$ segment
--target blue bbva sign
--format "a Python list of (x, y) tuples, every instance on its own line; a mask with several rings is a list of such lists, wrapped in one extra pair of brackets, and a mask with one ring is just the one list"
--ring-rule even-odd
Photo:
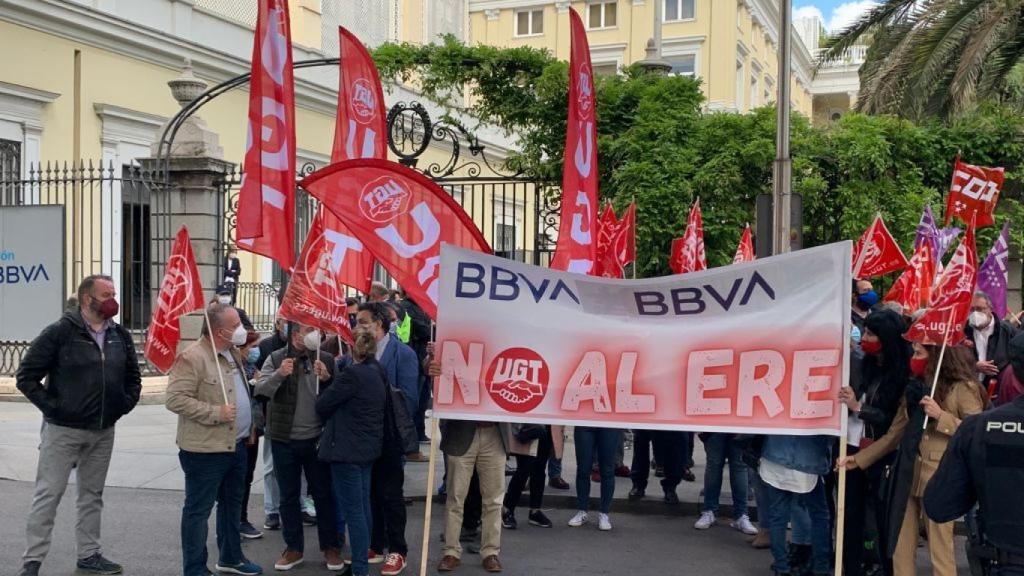
[(64, 298), (64, 211), (62, 206), (2, 206), (0, 210), (0, 341), (28, 341), (33, 339), (44, 327), (58, 318), (63, 308)]

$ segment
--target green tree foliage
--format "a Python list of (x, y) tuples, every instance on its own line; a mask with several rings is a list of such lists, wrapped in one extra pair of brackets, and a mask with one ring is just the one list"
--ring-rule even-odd
[[(729, 264), (745, 224), (753, 223), (756, 195), (771, 193), (775, 140), (775, 108), (765, 106), (748, 114), (704, 113), (699, 79), (650, 75), (634, 66), (620, 75), (599, 77), (596, 82), (601, 198), (611, 200), (619, 212), (635, 198), (638, 208), (638, 276), (666, 275), (671, 241), (684, 232), (690, 204), (698, 197), (701, 201), (709, 266)], [(1024, 160), (1024, 118), (1012, 110), (985, 106), (948, 124), (935, 121), (916, 123), (895, 117), (852, 113), (825, 127), (813, 127), (805, 117), (795, 115), (792, 127), (793, 190), (803, 195), (805, 247), (858, 237), (880, 211), (903, 248), (909, 250), (923, 206), (929, 202), (940, 216), (942, 197), (949, 185), (952, 158), (961, 149), (966, 162), (1007, 168), (1009, 179), (1000, 208), (999, 221), (1024, 222), (1017, 171)], [(425, 96), (443, 105), (452, 101), (450, 95), (468, 88), (475, 118), (501, 127), (518, 139), (522, 151), (510, 158), (510, 166), (542, 181), (558, 183), (561, 177), (566, 121), (567, 65), (538, 50), (464, 46), (449, 38), (441, 46), (383, 45), (374, 54), (383, 77), (416, 82)], [(997, 230), (991, 227), (979, 235), (979, 250), (988, 250)]]

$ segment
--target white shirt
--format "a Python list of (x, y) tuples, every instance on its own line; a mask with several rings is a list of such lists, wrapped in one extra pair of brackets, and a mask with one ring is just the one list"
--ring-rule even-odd
[[(864, 435), (865, 423), (852, 411), (850, 411), (848, 416), (847, 431), (847, 444), (853, 446), (859, 446)], [(866, 394), (862, 394), (859, 400), (862, 405), (865, 402)]]
[(761, 458), (759, 467), (760, 477), (764, 482), (780, 490), (793, 493), (804, 494), (811, 492), (820, 480), (818, 476), (790, 469), (768, 460)]
[(985, 329), (974, 329), (974, 341), (979, 361), (985, 361), (989, 360), (987, 356), (987, 348), (990, 337), (994, 334), (996, 322), (995, 322), (994, 318)]

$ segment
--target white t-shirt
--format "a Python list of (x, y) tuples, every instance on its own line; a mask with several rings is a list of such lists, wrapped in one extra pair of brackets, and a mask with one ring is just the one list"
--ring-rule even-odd
[(819, 481), (819, 476), (790, 469), (768, 460), (761, 458), (759, 467), (760, 477), (764, 482), (780, 490), (793, 493), (804, 494), (811, 492)]
[[(865, 425), (858, 415), (857, 415), (851, 411), (848, 416), (847, 431), (847, 444), (853, 446), (859, 446), (864, 435)], [(866, 394), (860, 397), (860, 402), (863, 406), (866, 398)]]

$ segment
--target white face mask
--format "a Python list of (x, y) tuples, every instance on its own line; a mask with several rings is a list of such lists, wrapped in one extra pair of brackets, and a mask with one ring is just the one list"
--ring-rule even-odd
[(233, 332), (231, 338), (231, 343), (235, 346), (242, 346), (245, 344), (247, 337), (247, 331), (243, 325), (239, 324)]
[(972, 327), (978, 329), (982, 329), (988, 326), (991, 321), (990, 317), (985, 313), (981, 311), (972, 311), (969, 316), (969, 321)]
[(303, 337), (303, 343), (308, 350), (313, 351), (318, 349), (320, 342), (320, 332), (315, 330), (308, 333)]
[(220, 304), (230, 304), (231, 300), (230, 296), (225, 295), (223, 296), (218, 296), (217, 299)]

